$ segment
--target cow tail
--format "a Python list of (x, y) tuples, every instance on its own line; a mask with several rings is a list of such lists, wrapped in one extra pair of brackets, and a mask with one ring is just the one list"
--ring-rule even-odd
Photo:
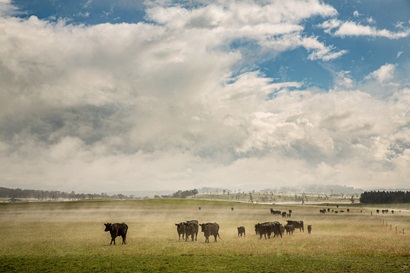
[(221, 239), (222, 241), (222, 239), (219, 234), (219, 231), (217, 234), (220, 240)]

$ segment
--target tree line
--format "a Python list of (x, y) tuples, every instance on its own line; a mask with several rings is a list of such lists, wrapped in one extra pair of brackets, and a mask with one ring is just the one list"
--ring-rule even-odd
[(79, 193), (75, 193), (73, 190), (71, 193), (59, 191), (34, 190), (28, 189), (22, 189), (18, 188), (14, 189), (2, 187), (0, 187), (0, 198), (9, 198), (10, 200), (15, 202), (22, 198), (27, 199), (36, 199), (40, 201), (49, 200), (57, 200), (61, 199), (70, 200), (98, 199), (121, 199), (125, 200), (130, 199), (135, 199), (134, 195), (128, 196), (121, 194), (115, 194), (111, 195), (104, 193), (99, 194), (91, 193), (93, 194)]
[(364, 204), (383, 204), (404, 203), (410, 203), (410, 191), (366, 191), (362, 193), (360, 198), (360, 202)]
[[(144, 199), (148, 199), (148, 196), (144, 197), (137, 197), (133, 195), (115, 194), (110, 195), (106, 193), (97, 194), (95, 193), (90, 194), (82, 193), (75, 193), (73, 190), (71, 193), (59, 191), (34, 190), (28, 189), (22, 189), (18, 188), (14, 189), (10, 188), (0, 187), (0, 198), (8, 198), (12, 202), (17, 202), (22, 200), (20, 199), (35, 199), (39, 201), (52, 200), (74, 200), (97, 199), (114, 199), (119, 200)], [(155, 196), (155, 198), (184, 198), (198, 194), (198, 189), (192, 190), (180, 190), (170, 195)]]

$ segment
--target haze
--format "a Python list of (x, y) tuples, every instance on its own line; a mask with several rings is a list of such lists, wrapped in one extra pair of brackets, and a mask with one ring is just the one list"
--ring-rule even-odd
[(119, 4), (90, 1), (74, 1), (79, 7), (62, 8), (65, 2), (25, 1), (0, 0), (0, 183), (3, 187), (86, 192), (178, 190), (208, 187), (248, 190), (307, 184), (335, 184), (363, 188), (387, 187), (394, 188), (408, 187), (410, 174), (410, 89), (409, 85), (410, 9), (407, 1), (359, 3), (342, 4), (331, 1), (200, 1), (195, 5), (178, 1), (123, 1)]

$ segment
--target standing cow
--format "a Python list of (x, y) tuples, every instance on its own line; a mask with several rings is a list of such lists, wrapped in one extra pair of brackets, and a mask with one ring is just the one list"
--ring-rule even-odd
[(204, 232), (205, 239), (205, 243), (209, 243), (209, 238), (210, 236), (214, 236), (215, 240), (216, 243), (217, 241), (217, 237), (219, 237), (221, 239), (219, 235), (219, 225), (216, 223), (204, 223), (199, 225), (201, 226), (201, 231)]
[(184, 222), (180, 222), (182, 223), (175, 224), (177, 228), (177, 231), (178, 235), (180, 241), (182, 235), (182, 239), (184, 239), (185, 233), (185, 224)]
[(286, 224), (284, 228), (285, 228), (287, 234), (292, 235), (295, 229), (295, 228), (294, 226), (290, 224)]
[(295, 229), (297, 228), (301, 229), (299, 230), (304, 232), (304, 222), (302, 221), (296, 221), (290, 220), (286, 220), (288, 224), (293, 225)]
[(111, 240), (110, 245), (114, 242), (114, 246), (115, 244), (115, 238), (119, 236), (123, 237), (122, 238), (122, 244), (126, 244), (126, 237), (128, 228), (127, 224), (123, 223), (113, 223), (115, 224), (108, 223), (104, 224), (105, 226), (105, 232), (109, 231), (111, 236)]
[(192, 241), (197, 240), (197, 236), (199, 228), (198, 221), (196, 220), (189, 220), (191, 221), (187, 221), (184, 223), (185, 227), (185, 240), (187, 241), (189, 236), (191, 236)]
[(239, 226), (241, 227), (237, 227), (238, 231), (238, 237), (246, 236), (245, 231), (245, 227), (243, 226)]

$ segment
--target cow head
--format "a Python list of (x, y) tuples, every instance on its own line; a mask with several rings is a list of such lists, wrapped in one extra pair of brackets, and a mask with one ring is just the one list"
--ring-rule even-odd
[(111, 231), (112, 225), (111, 223), (107, 223), (103, 224), (105, 225), (105, 230), (103, 231), (107, 231), (105, 232), (110, 231)]

